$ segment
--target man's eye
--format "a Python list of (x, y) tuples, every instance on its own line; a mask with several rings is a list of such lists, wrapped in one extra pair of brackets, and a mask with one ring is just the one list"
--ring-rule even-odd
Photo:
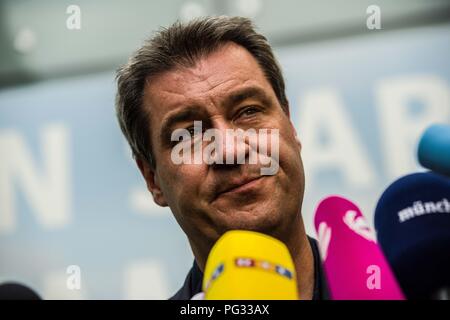
[(192, 142), (194, 138), (196, 138), (198, 134), (195, 130), (194, 126), (189, 127), (182, 130), (186, 130), (188, 132), (189, 136), (183, 135), (181, 139), (177, 140), (173, 140), (171, 141), (171, 145), (176, 145), (180, 143)]
[(186, 129), (192, 137), (194, 134), (194, 128), (192, 127), (188, 127), (190, 128), (186, 128)]
[(192, 126), (185, 129), (189, 132), (189, 133), (191, 137), (194, 137), (196, 135), (204, 133), (202, 132), (197, 132), (196, 133), (195, 128), (196, 127)]
[(257, 113), (261, 111), (256, 107), (252, 107), (254, 106), (245, 108), (244, 109), (239, 115), (240, 116), (248, 116), (246, 117), (250, 116), (255, 115), (253, 114)]

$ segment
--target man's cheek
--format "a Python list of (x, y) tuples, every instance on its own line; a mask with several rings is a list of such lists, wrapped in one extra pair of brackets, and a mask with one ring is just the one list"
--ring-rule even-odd
[(180, 165), (175, 167), (170, 176), (170, 184), (168, 187), (177, 191), (179, 197), (194, 196), (197, 192), (199, 186), (202, 182), (204, 174), (202, 170), (198, 170), (198, 166), (192, 165)]
[(279, 173), (280, 173), (279, 177), (284, 181), (283, 185), (286, 184), (288, 185), (283, 187), (287, 187), (292, 188), (292, 183), (296, 184), (299, 180), (303, 173), (301, 158), (297, 148), (294, 146), (281, 142), (280, 145), (279, 168), (280, 166)]

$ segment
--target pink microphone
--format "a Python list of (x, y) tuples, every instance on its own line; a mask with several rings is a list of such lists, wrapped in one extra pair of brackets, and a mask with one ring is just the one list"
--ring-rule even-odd
[(316, 211), (314, 223), (318, 237), (319, 245), (331, 299), (336, 300), (405, 300), (404, 296), (381, 250), (376, 242), (375, 234), (367, 224), (359, 208), (349, 200), (338, 196), (330, 196), (321, 201)]

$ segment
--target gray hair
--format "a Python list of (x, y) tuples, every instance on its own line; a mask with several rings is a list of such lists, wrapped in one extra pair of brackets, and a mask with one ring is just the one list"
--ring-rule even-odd
[(207, 55), (217, 49), (226, 42), (233, 42), (247, 49), (257, 61), (271, 85), (283, 110), (288, 114), (288, 103), (285, 92), (285, 85), (281, 70), (265, 37), (256, 32), (252, 23), (248, 18), (219, 16), (197, 19), (185, 24), (177, 22), (168, 28), (161, 29), (130, 57), (127, 63), (118, 70), (116, 76), (118, 87), (116, 98), (116, 113), (121, 129), (133, 152), (133, 156), (147, 161), (153, 169), (156, 165), (151, 147), (149, 110), (144, 110), (142, 98), (146, 81), (151, 81), (151, 78), (180, 66), (191, 67), (195, 65), (199, 58)]

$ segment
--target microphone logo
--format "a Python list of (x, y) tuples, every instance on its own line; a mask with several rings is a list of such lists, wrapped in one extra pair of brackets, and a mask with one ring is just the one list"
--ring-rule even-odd
[(274, 273), (282, 276), (292, 281), (294, 273), (287, 268), (281, 265), (277, 264), (264, 260), (249, 258), (245, 258), (239, 257), (235, 259), (235, 266), (241, 268), (255, 268), (260, 269)]
[(375, 235), (367, 224), (363, 217), (361, 216), (356, 217), (357, 213), (357, 212), (353, 210), (348, 210), (343, 217), (343, 220), (346, 225), (353, 231), (367, 240), (376, 243)]
[(327, 222), (321, 222), (319, 225), (318, 229), (319, 247), (319, 251), (321, 255), (322, 259), (322, 261), (325, 261), (327, 257), (329, 245), (330, 243), (332, 230), (331, 229), (326, 223)]
[(206, 289), (207, 290), (215, 279), (216, 280), (224, 271), (225, 267), (224, 263), (220, 263), (213, 272), (212, 276), (211, 277), (207, 282), (205, 287)]

